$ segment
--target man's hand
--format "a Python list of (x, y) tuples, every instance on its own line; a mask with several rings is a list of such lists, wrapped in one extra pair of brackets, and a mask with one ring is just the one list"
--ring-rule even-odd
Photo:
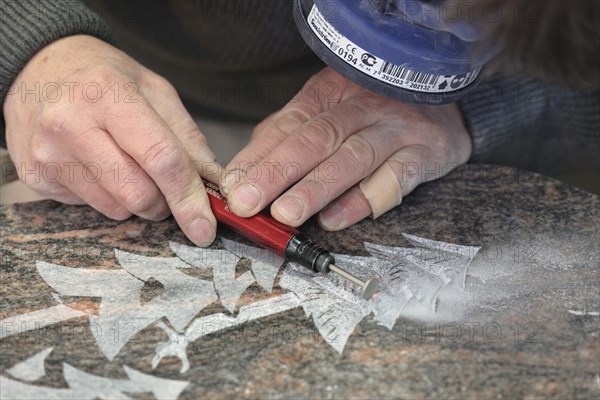
[(220, 169), (203, 136), (182, 104), (175, 90), (166, 80), (145, 68), (122, 52), (104, 42), (89, 36), (70, 36), (48, 45), (32, 58), (17, 78), (4, 104), (8, 149), (23, 181), (35, 191), (56, 200), (71, 204), (89, 204), (110, 218), (122, 220), (134, 214), (150, 220), (162, 220), (172, 213), (185, 234), (197, 245), (207, 245), (214, 239), (216, 224), (199, 173), (216, 183), (220, 178)]
[(271, 213), (279, 221), (296, 227), (320, 210), (318, 222), (326, 230), (344, 229), (370, 215), (377, 216), (399, 204), (402, 198), (422, 182), (438, 178), (469, 158), (471, 151), (470, 139), (457, 105), (429, 106), (406, 104), (374, 94), (348, 80), (331, 69), (327, 68), (314, 76), (288, 105), (259, 124), (254, 131), (250, 143), (228, 165), (221, 181), (221, 188), (234, 212), (242, 216), (252, 216), (275, 200), (271, 207)]

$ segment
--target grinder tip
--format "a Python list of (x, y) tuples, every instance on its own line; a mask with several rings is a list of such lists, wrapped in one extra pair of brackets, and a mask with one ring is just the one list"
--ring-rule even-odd
[(373, 277), (369, 279), (364, 283), (361, 293), (363, 298), (365, 299), (369, 299), (373, 297), (379, 290), (379, 282), (378, 278), (374, 277)]

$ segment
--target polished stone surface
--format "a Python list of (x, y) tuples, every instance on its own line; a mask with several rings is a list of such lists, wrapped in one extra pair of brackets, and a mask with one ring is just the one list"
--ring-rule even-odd
[[(143, 329), (122, 331), (123, 324), (103, 332), (120, 345), (112, 360), (97, 346), (97, 325), (89, 324), (102, 312), (98, 296), (58, 295), (38, 269), (48, 263), (68, 267), (112, 272), (121, 268), (114, 249), (137, 255), (174, 259), (169, 242), (190, 245), (172, 219), (157, 223), (134, 218), (122, 222), (110, 221), (88, 207), (63, 205), (46, 201), (0, 207), (2, 264), (0, 270), (0, 377), (15, 391), (72, 388), (83, 381), (91, 394), (97, 378), (106, 378), (99, 386), (115, 388), (107, 398), (122, 398), (121, 392), (135, 398), (169, 398), (174, 393), (183, 399), (208, 398), (512, 398), (516, 397), (597, 398), (600, 390), (600, 202), (599, 197), (542, 176), (508, 168), (468, 165), (438, 181), (422, 185), (397, 208), (376, 220), (367, 220), (341, 232), (325, 233), (310, 221), (303, 228), (304, 233), (337, 253), (368, 256), (362, 242), (409, 247), (404, 233), (450, 243), (482, 247), (468, 268), (465, 292), (447, 290), (440, 293), (435, 313), (405, 312), (391, 330), (377, 324), (372, 315), (362, 320), (349, 338), (341, 355), (325, 342), (301, 307), (266, 316), (190, 342), (187, 347), (188, 369), (182, 373), (182, 360), (169, 355), (152, 367), (157, 348), (168, 341), (165, 319), (149, 322)], [(153, 279), (142, 281), (127, 277), (110, 289), (115, 297), (129, 285), (142, 287), (140, 299), (135, 300), (139, 310), (161, 296), (169, 296), (168, 287)], [(287, 293), (279, 285), (281, 271), (271, 293), (254, 282), (240, 295), (237, 308)], [(61, 321), (31, 329), (20, 316), (53, 308), (47, 313)], [(228, 311), (217, 299), (197, 314), (197, 318)], [(189, 276), (211, 280), (212, 272), (182, 269)], [(247, 261), (237, 264), (236, 279), (249, 270)], [(244, 242), (234, 234), (222, 228), (222, 237)], [(40, 352), (46, 352), (28, 364), (19, 364)], [(224, 248), (219, 239), (212, 248)], [(170, 380), (155, 383), (152, 377)], [(56, 392), (60, 398), (71, 392)], [(40, 313), (31, 320), (41, 321)], [(45, 368), (39, 371), (39, 358)], [(123, 303), (126, 313), (131, 304)]]

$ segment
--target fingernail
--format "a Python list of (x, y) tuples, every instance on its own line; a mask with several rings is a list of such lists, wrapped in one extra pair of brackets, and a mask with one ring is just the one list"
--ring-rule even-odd
[(278, 213), (287, 219), (291, 221), (297, 221), (301, 219), (304, 213), (305, 206), (303, 201), (299, 198), (294, 196), (285, 196), (275, 202), (274, 206), (276, 207)]
[(226, 172), (222, 180), (221, 181), (221, 188), (222, 194), (226, 196), (235, 183), (235, 181), (236, 171), (230, 171)]
[(235, 189), (231, 194), (229, 201), (234, 203), (242, 209), (249, 212), (257, 208), (260, 202), (261, 194), (259, 190), (252, 184), (242, 184)]
[(319, 220), (324, 228), (329, 229), (335, 229), (339, 227), (344, 221), (344, 210), (336, 201), (320, 212), (319, 216)]
[(211, 223), (207, 219), (203, 218), (197, 218), (192, 221), (188, 226), (188, 234), (190, 235), (190, 239), (197, 245), (201, 247), (205, 247), (211, 244), (215, 237), (215, 231)]

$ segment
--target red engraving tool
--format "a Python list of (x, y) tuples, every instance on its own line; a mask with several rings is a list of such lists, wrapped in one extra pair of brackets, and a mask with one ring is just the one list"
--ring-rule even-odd
[(228, 206), (226, 200), (221, 194), (217, 186), (204, 180), (205, 186), (212, 210), (218, 222), (223, 224), (255, 243), (274, 252), (281, 257), (294, 261), (316, 272), (327, 273), (332, 271), (360, 286), (362, 298), (369, 299), (378, 291), (379, 283), (375, 276), (365, 281), (336, 266), (334, 258), (328, 251), (311, 241), (294, 228), (281, 223), (266, 214), (259, 213), (249, 218), (240, 217), (233, 213)]

